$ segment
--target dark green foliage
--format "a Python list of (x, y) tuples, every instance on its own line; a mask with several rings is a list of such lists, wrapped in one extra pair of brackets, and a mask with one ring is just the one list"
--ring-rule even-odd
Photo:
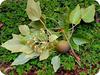
[[(62, 55), (61, 58), (61, 63), (64, 67), (64, 69), (70, 70), (74, 70), (75, 65), (75, 61), (73, 57), (68, 55)], [(65, 65), (65, 63), (66, 63), (66, 64)]]
[[(80, 55), (81, 59), (81, 61), (83, 66), (80, 67), (82, 67), (86, 66), (87, 67), (89, 71), (88, 73), (91, 74), (94, 72), (96, 72), (95, 69), (91, 69), (91, 65), (96, 65), (96, 69), (100, 67), (100, 39), (100, 31), (99, 26), (100, 28), (100, 23), (97, 24), (95, 21), (89, 24), (87, 24), (82, 21), (81, 20), (81, 24), (76, 27), (76, 31), (75, 31), (73, 36), (77, 37), (81, 37), (86, 39), (89, 40), (89, 43), (81, 47), (79, 52), (75, 51)], [(0, 30), (0, 44), (6, 41), (11, 38), (12, 33), (19, 33), (18, 29), (18, 25), (28, 24), (30, 21), (25, 11), (26, 5), (27, 0), (7, 0), (7, 1), (3, 3), (0, 7), (0, 21), (4, 23), (3, 29), (2, 27)], [(48, 17), (50, 17), (51, 18), (47, 18), (47, 27), (51, 28), (56, 27), (57, 27), (57, 23), (54, 21), (54, 19), (59, 22), (60, 21), (64, 18), (61, 18), (61, 15), (64, 14), (63, 11), (65, 12), (65, 9), (67, 5), (71, 10), (74, 9), (77, 4), (80, 4), (82, 8), (83, 7), (85, 6), (86, 7), (90, 5), (91, 4), (95, 3), (96, 5), (96, 9), (99, 13), (100, 11), (100, 5), (99, 5), (93, 0), (38, 0), (40, 1), (43, 14), (44, 14)], [(17, 73), (18, 71), (19, 75), (22, 75), (23, 71), (27, 71), (32, 67), (30, 66), (34, 66), (38, 68), (38, 71), (39, 75), (53, 75), (53, 69), (51, 63), (50, 64), (52, 56), (56, 55), (59, 53), (54, 53), (46, 60), (39, 62), (39, 60), (31, 60), (27, 63), (23, 65), (19, 66), (16, 66), (17, 70)], [(71, 56), (64, 54), (63, 53), (60, 57), (61, 59), (61, 63), (64, 67), (64, 69), (70, 70), (74, 70), (74, 67), (76, 63), (74, 58)], [(11, 62), (19, 55), (15, 54), (12, 54), (7, 50), (3, 48), (0, 47), (0, 62)], [(83, 72), (79, 74), (81, 75), (85, 75), (85, 73)], [(13, 72), (11, 72), (11, 75), (13, 75)], [(53, 20), (51, 20), (52, 18)], [(44, 70), (45, 68), (45, 72)]]

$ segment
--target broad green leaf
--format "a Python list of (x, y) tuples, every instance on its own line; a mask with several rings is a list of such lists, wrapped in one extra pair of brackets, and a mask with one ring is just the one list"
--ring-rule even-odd
[(28, 26), (26, 25), (21, 25), (20, 24), (19, 29), (22, 35), (29, 35), (30, 34), (30, 30)]
[(16, 52), (21, 52), (18, 50), (24, 46), (19, 42), (18, 38), (19, 40), (19, 36), (14, 34), (13, 37), (13, 39), (11, 39), (2, 44), (1, 46), (9, 50), (13, 53)]
[(42, 41), (44, 41), (48, 40), (48, 38), (47, 34), (43, 33), (45, 32), (40, 32), (38, 36), (37, 34), (37, 38)]
[(33, 39), (33, 37), (30, 33), (30, 35), (25, 36), (25, 40), (28, 40), (26, 41), (31, 40)]
[(27, 38), (23, 36), (20, 36), (20, 40), (19, 38), (20, 43), (24, 44), (24, 46), (27, 42)]
[(85, 12), (85, 8), (81, 8), (81, 19), (82, 17)]
[(79, 45), (75, 44), (73, 40), (70, 41), (70, 42), (73, 49), (77, 50), (78, 52), (79, 50)]
[(33, 51), (31, 48), (26, 45), (21, 44), (19, 40), (20, 39), (20, 35), (17, 35), (13, 34), (13, 39), (9, 40), (1, 45), (3, 47), (7, 49), (13, 53), (18, 52), (22, 52), (28, 54), (32, 53)]
[(53, 66), (54, 72), (56, 72), (60, 67), (60, 60), (59, 56), (56, 56), (52, 58), (51, 63)]
[(49, 56), (49, 50), (44, 50), (40, 55), (39, 59), (41, 60), (39, 61), (47, 59)]
[(88, 41), (82, 38), (78, 38), (74, 37), (73, 40), (76, 45), (81, 45), (87, 43), (88, 43)]
[(29, 46), (25, 45), (22, 45), (24, 46), (20, 48), (19, 51), (27, 54), (31, 54), (33, 51)]
[(40, 34), (40, 30), (32, 29), (31, 31), (32, 33), (30, 34), (34, 37), (36, 37)]
[(76, 25), (80, 23), (81, 19), (81, 10), (79, 4), (78, 4), (75, 9), (71, 12), (69, 17), (70, 23), (75, 24)]
[(19, 39), (21, 35), (13, 34), (12, 33), (13, 39), (14, 39), (18, 41), (19, 41)]
[(58, 35), (57, 37), (54, 33), (53, 35), (49, 36), (49, 41), (51, 42), (55, 41), (58, 37)]
[(25, 63), (31, 59), (32, 59), (36, 58), (40, 55), (36, 53), (32, 53), (28, 55), (29, 54), (25, 54), (23, 53), (17, 57), (11, 65), (20, 65)]
[(31, 18), (32, 21), (36, 21), (39, 20), (41, 16), (41, 12), (40, 3), (38, 2), (33, 1), (35, 0), (28, 0), (27, 5), (26, 12), (30, 20)]
[(44, 27), (42, 23), (39, 21), (33, 21), (28, 25), (30, 26), (34, 29), (37, 29), (38, 30)]
[(32, 31), (33, 38), (34, 37), (37, 39), (41, 41), (45, 41), (48, 40), (48, 37), (44, 30), (40, 29), (42, 30), (38, 30), (34, 29)]
[(86, 8), (82, 8), (81, 11), (81, 18), (82, 18), (84, 22), (88, 23), (94, 21), (95, 11), (95, 5), (93, 3), (92, 5)]

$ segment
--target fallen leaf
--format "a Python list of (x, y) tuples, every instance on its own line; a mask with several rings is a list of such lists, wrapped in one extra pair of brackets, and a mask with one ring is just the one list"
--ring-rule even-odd
[(40, 55), (37, 53), (25, 54), (23, 53), (17, 57), (11, 65), (20, 65), (25, 63), (31, 59), (32, 59), (36, 58)]
[(20, 40), (20, 35), (13, 34), (13, 39), (11, 39), (2, 44), (1, 46), (7, 49), (13, 53), (18, 52), (22, 52), (28, 54), (32, 53), (33, 51), (31, 48), (26, 45), (20, 43), (19, 38)]
[(30, 30), (28, 26), (26, 25), (21, 25), (20, 24), (19, 29), (22, 35), (29, 35), (30, 34)]
[(22, 45), (24, 46), (20, 48), (19, 51), (23, 53), (30, 54), (33, 52), (32, 48), (28, 47), (30, 46), (24, 45)]
[(55, 41), (58, 37), (57, 36), (53, 34), (54, 35), (49, 36), (49, 42), (51, 42)]
[(40, 3), (38, 2), (33, 1), (35, 0), (28, 0), (27, 5), (26, 12), (30, 20), (31, 18), (32, 21), (36, 21), (39, 20), (41, 16), (41, 12)]
[(13, 37), (13, 39), (11, 39), (2, 44), (1, 46), (13, 52), (20, 52), (19, 49), (24, 46), (21, 44), (20, 43), (18, 40), (19, 36), (14, 34)]
[(49, 56), (49, 50), (44, 50), (40, 55), (39, 59), (41, 60), (39, 61), (47, 59)]
[(54, 72), (56, 72), (60, 67), (60, 60), (59, 56), (56, 56), (52, 58), (51, 63), (53, 66)]

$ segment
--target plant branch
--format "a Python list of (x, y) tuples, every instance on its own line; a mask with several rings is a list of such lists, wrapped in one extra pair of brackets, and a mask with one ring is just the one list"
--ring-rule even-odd
[[(74, 30), (74, 28), (78, 25), (73, 25), (75, 26), (71, 25), (74, 26), (69, 30), (72, 30), (70, 37), (67, 36), (65, 32), (65, 30), (63, 33), (65, 37), (65, 38), (68, 42), (69, 46), (70, 45), (71, 49), (71, 51), (73, 55), (76, 59), (78, 61), (76, 61), (80, 66), (79, 60), (80, 60), (77, 55), (73, 49), (71, 44), (70, 43), (70, 41), (69, 41), (73, 34)], [(45, 17), (47, 18), (54, 21), (56, 23), (60, 26), (58, 22), (54, 19), (53, 18)]]
[(76, 26), (76, 25), (72, 27), (72, 31), (70, 37), (67, 36), (65, 32), (65, 30), (63, 33), (65, 37), (68, 42), (68, 43), (71, 48), (72, 55), (76, 58), (77, 61), (76, 61), (80, 66), (80, 59), (78, 55), (77, 55), (73, 49), (72, 44), (71, 46), (70, 40), (73, 34), (74, 30), (74, 29)]
[(43, 25), (46, 30), (51, 34), (51, 33), (46, 26), (44, 22), (40, 19), (40, 21)]

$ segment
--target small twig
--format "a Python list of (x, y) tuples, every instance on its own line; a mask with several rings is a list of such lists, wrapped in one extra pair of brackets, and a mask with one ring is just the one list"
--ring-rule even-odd
[(79, 66), (81, 66), (80, 63), (80, 59), (78, 55), (77, 55), (73, 49), (71, 49), (73, 55), (76, 59), (76, 63), (77, 62)]
[(40, 19), (40, 21), (43, 25), (46, 30), (51, 34), (51, 33), (46, 26), (44, 22)]
[(72, 28), (68, 30), (72, 30), (71, 33), (70, 37), (68, 38), (71, 38), (75, 30), (75, 27), (78, 25), (74, 25), (74, 27), (72, 23)]
[(72, 23), (72, 29), (71, 27), (69, 30), (73, 30), (77, 25), (74, 25), (74, 27)]
[(70, 36), (69, 39), (67, 35), (66, 37), (65, 30), (63, 33), (65, 37), (68, 42), (69, 46), (70, 44), (71, 50), (71, 51), (73, 55), (76, 59), (78, 61), (75, 61), (79, 64), (77, 65), (80, 65), (80, 58), (79, 60), (78, 56), (73, 49), (72, 45), (71, 45), (69, 40), (70, 40), (73, 34), (74, 30), (74, 28), (78, 25), (76, 25), (72, 27), (72, 31)]

